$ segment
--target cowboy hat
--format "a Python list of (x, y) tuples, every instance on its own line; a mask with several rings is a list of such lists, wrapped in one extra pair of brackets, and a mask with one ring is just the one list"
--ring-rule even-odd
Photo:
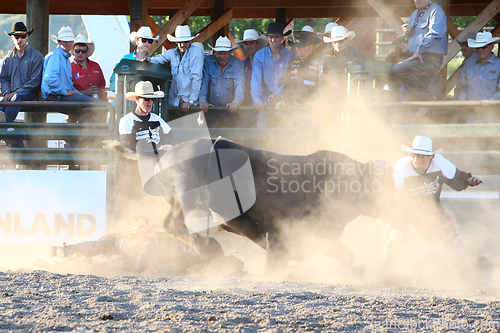
[(478, 32), (475, 39), (469, 38), (467, 41), (469, 47), (474, 48), (480, 48), (486, 45), (494, 43), (498, 43), (500, 41), (500, 37), (492, 37), (492, 36), (491, 32)]
[(155, 37), (154, 38), (150, 27), (146, 26), (143, 26), (139, 28), (137, 32), (132, 32), (129, 37), (130, 40), (133, 45), (136, 45), (136, 38), (143, 38), (155, 40), (155, 41), (159, 39), (159, 36)]
[(283, 32), (283, 24), (280, 22), (270, 22), (268, 25), (267, 32), (268, 33), (260, 31), (267, 36), (270, 35), (286, 36), (290, 35), (292, 31), (290, 30), (289, 30), (284, 33)]
[(342, 26), (336, 26), (338, 27), (333, 27), (331, 31), (331, 39), (326, 36), (322, 37), (325, 43), (329, 43), (338, 41), (346, 39), (352, 39), (355, 35), (354, 31), (349, 31), (349, 30)]
[(167, 33), (167, 37), (170, 42), (187, 42), (192, 40), (198, 36), (199, 34), (194, 35), (196, 36), (191, 36), (191, 33), (188, 25), (178, 25), (175, 30), (175, 37)]
[(231, 51), (235, 50), (239, 48), (239, 45), (235, 45), (234, 47), (231, 47), (231, 41), (226, 37), (221, 36), (216, 40), (215, 47), (212, 47), (209, 43), (208, 45), (212, 50), (216, 52), (221, 51)]
[(423, 155), (428, 155), (428, 156), (441, 153), (444, 150), (440, 149), (435, 151), (432, 151), (432, 140), (430, 137), (422, 136), (416, 136), (413, 142), (412, 149), (407, 146), (403, 144), (401, 146), (401, 150), (409, 153), (413, 153)]
[(58, 41), (74, 41), (75, 39), (75, 35), (74, 37), (73, 30), (68, 26), (66, 27), (61, 27), (59, 31), (57, 36), (53, 35), (51, 35), (51, 39), (56, 43), (58, 43)]
[(289, 40), (289, 45), (292, 47), (302, 47), (310, 44), (315, 45), (321, 43), (321, 39), (317, 36), (315, 32), (306, 31), (302, 30), (294, 30), (291, 35), (290, 42)]
[(476, 33), (471, 32), (467, 32), (461, 39), (456, 39), (458, 43), (467, 43), (467, 40), (470, 39), (475, 39), (476, 37)]
[(239, 39), (235, 39), (236, 44), (237, 43), (241, 43), (251, 41), (256, 41), (259, 43), (259, 47), (263, 46), (267, 43), (267, 39), (265, 35), (261, 34), (261, 35), (254, 29), (248, 29), (244, 31), (243, 40)]
[(330, 34), (333, 27), (338, 27), (338, 24), (334, 22), (330, 22), (325, 26), (324, 35), (326, 35)]
[(394, 39), (391, 44), (397, 47), (400, 47), (403, 42), (406, 41), (407, 41), (407, 37), (405, 35), (401, 35), (403, 36), (400, 36)]
[(94, 53), (95, 47), (94, 42), (92, 41), (88, 42), (86, 37), (80, 34), (76, 36), (73, 47), (78, 44), (84, 44), (87, 46), (88, 50), (86, 55), (89, 57)]
[(155, 98), (163, 98), (164, 96), (164, 92), (162, 91), (155, 91), (154, 92), (152, 83), (148, 81), (140, 81), (136, 84), (135, 88), (135, 92), (130, 92), (126, 93), (126, 99), (131, 101), (135, 100), (136, 97)]
[(27, 29), (24, 23), (22, 22), (17, 22), (13, 23), (11, 30), (13, 31), (9, 33), (4, 30), (4, 31), (7, 35), (11, 36), (15, 34), (27, 34), (28, 36), (31, 35), (34, 30), (34, 29), (29, 30), (31, 31), (27, 31)]
[(311, 26), (307, 25), (303, 27), (300, 31), (304, 31), (311, 32), (315, 33), (313, 28)]

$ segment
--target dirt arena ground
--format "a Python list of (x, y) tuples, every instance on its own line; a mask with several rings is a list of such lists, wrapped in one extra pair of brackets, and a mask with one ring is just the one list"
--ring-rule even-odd
[[(64, 331), (97, 332), (342, 332), (350, 331), (379, 332), (413, 331), (418, 332), (500, 332), (500, 277), (497, 258), (491, 257), (492, 268), (485, 278), (478, 275), (473, 263), (469, 265), (465, 262), (448, 267), (437, 259), (438, 249), (423, 245), (416, 235), (412, 240), (418, 249), (418, 256), (402, 253), (402, 263), (411, 261), (411, 265), (400, 265), (396, 271), (384, 269), (379, 260), (386, 225), (359, 220), (348, 225), (342, 240), (356, 255), (356, 270), (341, 273), (335, 260), (319, 256), (304, 262), (291, 262), (281, 278), (276, 280), (267, 280), (263, 274), (265, 252), (243, 238), (226, 233), (214, 235), (222, 245), (227, 255), (234, 255), (245, 263), (245, 273), (208, 272), (187, 276), (159, 272), (137, 273), (120, 271), (98, 258), (92, 262), (82, 259), (66, 264), (57, 260), (50, 260), (41, 253), (18, 255), (11, 249), (9, 254), (1, 253), (0, 269), (0, 331), (31, 332)], [(480, 239), (481, 246), (495, 248), (494, 235), (488, 233), (488, 238)], [(473, 238), (478, 236), (474, 230), (464, 230), (464, 243), (471, 243)]]

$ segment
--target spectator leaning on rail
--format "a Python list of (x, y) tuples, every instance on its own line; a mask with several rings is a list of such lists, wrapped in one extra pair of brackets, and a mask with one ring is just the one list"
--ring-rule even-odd
[(345, 70), (347, 66), (352, 62), (354, 58), (359, 57), (365, 58), (364, 52), (356, 48), (349, 45), (349, 41), (356, 36), (354, 32), (349, 30), (342, 26), (337, 26), (332, 28), (330, 35), (330, 37), (324, 35), (323, 39), (325, 43), (331, 43), (333, 48), (324, 52), (323, 55), (322, 63), (321, 86), (325, 91), (331, 101), (336, 101), (344, 99), (347, 95), (348, 76)]
[[(13, 49), (7, 53), (1, 70), (0, 77), (1, 92), (4, 94), (4, 101), (35, 101), (39, 99), (39, 95), (43, 66), (43, 57), (40, 52), (28, 45), (28, 38), (34, 29), (28, 30), (23, 22), (15, 22), (12, 26), (11, 32), (6, 34), (10, 36), (15, 45)], [(16, 119), (21, 107), (0, 107), (0, 122), (12, 122)], [(25, 146), (21, 138), (14, 137), (5, 137), (4, 139), (8, 147), (15, 148), (21, 148)]]
[[(476, 39), (468, 39), (468, 46), (476, 50), (476, 55), (471, 56), (465, 63), (460, 73), (456, 89), (460, 100), (500, 100), (500, 60), (493, 52), (494, 44), (500, 42), (500, 37), (493, 37), (490, 32), (477, 33)], [(467, 121), (496, 122), (498, 121), (497, 111), (490, 108), (478, 108), (474, 111), (474, 115), (469, 115)]]
[[(214, 54), (206, 56), (204, 61), (202, 87), (199, 95), (200, 107), (202, 111), (207, 112), (210, 106), (219, 106), (226, 107), (231, 112), (236, 112), (244, 97), (245, 83), (243, 65), (242, 61), (232, 55), (232, 51), (239, 48), (238, 44), (232, 48), (231, 41), (226, 37), (219, 37), (215, 43), (215, 47), (209, 46), (213, 51)], [(234, 125), (236, 119), (225, 112), (214, 114), (207, 114), (207, 124), (211, 127), (226, 127)]]
[(245, 95), (244, 100), (242, 105), (246, 106), (250, 106), (254, 104), (251, 95), (251, 83), (253, 63), (256, 52), (260, 50), (263, 46), (267, 44), (267, 40), (265, 35), (260, 35), (256, 30), (252, 29), (248, 29), (244, 31), (243, 40), (236, 39), (235, 41), (238, 43), (243, 43), (244, 47), (247, 57), (243, 61), (244, 70), (245, 78)]
[[(105, 88), (105, 81), (102, 70), (98, 63), (89, 59), (90, 56), (94, 53), (95, 47), (94, 43), (92, 41), (88, 42), (86, 36), (78, 35), (75, 40), (72, 51), (74, 58), (73, 62), (71, 63), (74, 87), (84, 95), (94, 97), (96, 97), (102, 101), (107, 103), (107, 94)], [(78, 119), (72, 119), (76, 121)]]
[(442, 150), (433, 151), (431, 138), (423, 136), (417, 136), (413, 142), (412, 149), (403, 144), (400, 149), (411, 155), (398, 161), (394, 168), (395, 187), (399, 191), (395, 205), (401, 213), (395, 212), (398, 217), (397, 224), (390, 226), (387, 240), (384, 250), (384, 260), (390, 264), (395, 258), (400, 247), (404, 245), (407, 232), (412, 224), (428, 240), (432, 242), (442, 242), (451, 247), (460, 249), (462, 245), (460, 237), (457, 233), (451, 220), (440, 203), (440, 196), (444, 182), (456, 191), (466, 190), (469, 186), (476, 186), (482, 183), (480, 179), (460, 170), (440, 154)]
[(283, 92), (283, 99), (276, 104), (276, 108), (280, 108), (286, 105), (293, 106), (311, 106), (316, 103), (318, 97), (319, 90), (320, 64), (317, 55), (314, 54), (314, 47), (321, 43), (321, 40), (316, 33), (305, 30), (298, 30), (292, 32), (289, 45), (296, 50), (298, 57), (290, 62), (288, 66)]
[[(153, 42), (158, 40), (160, 37), (154, 37), (150, 28), (146, 26), (141, 26), (137, 32), (132, 32), (129, 37), (130, 40), (133, 45), (136, 45), (136, 49), (132, 52), (123, 56), (118, 62), (117, 64), (124, 59), (135, 60), (140, 61), (148, 57), (149, 57), (149, 51)], [(115, 75), (113, 72), (110, 78), (110, 90), (114, 91), (116, 90)]]
[(410, 93), (413, 100), (430, 100), (435, 99), (429, 88), (431, 80), (437, 73), (448, 50), (447, 37), (447, 18), (442, 8), (438, 5), (429, 0), (414, 0), (417, 9), (412, 14), (408, 22), (402, 26), (403, 32), (408, 38), (408, 47), (412, 55), (404, 61), (394, 65), (393, 70), (395, 75)]
[(282, 98), (283, 85), (288, 65), (296, 56), (282, 45), (284, 38), (292, 32), (290, 30), (283, 34), (283, 25), (279, 22), (271, 22), (268, 26), (266, 35), (269, 45), (255, 54), (253, 66), (251, 85), (251, 94), (255, 106), (258, 111), (262, 111), (266, 105), (274, 107), (278, 101)]
[[(60, 28), (58, 36), (52, 35), (51, 37), (54, 42), (58, 43), (58, 47), (51, 52), (45, 57), (42, 83), (42, 97), (49, 101), (74, 102), (82, 102), (93, 103), (100, 101), (92, 97), (84, 95), (75, 89), (72, 77), (71, 64), (69, 60), (71, 50), (72, 50), (75, 38), (72, 30), (69, 26)], [(90, 110), (86, 112), (69, 110), (62, 108), (59, 112), (79, 118), (80, 123), (104, 122), (106, 113), (101, 110)]]
[(198, 104), (199, 93), (201, 88), (204, 56), (203, 51), (199, 48), (191, 44), (191, 41), (199, 35), (192, 36), (188, 25), (177, 25), (175, 32), (175, 37), (169, 34), (167, 36), (168, 40), (177, 44), (176, 48), (168, 50), (162, 54), (150, 59), (150, 63), (158, 63), (171, 66), (172, 82), (170, 88), (168, 101), (170, 106), (181, 106), (182, 111), (188, 111), (190, 107)]

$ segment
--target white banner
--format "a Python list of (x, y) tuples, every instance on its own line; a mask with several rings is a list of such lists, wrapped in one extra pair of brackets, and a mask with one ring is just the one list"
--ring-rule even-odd
[(26, 171), (9, 170), (0, 172), (0, 245), (62, 245), (63, 241), (68, 244), (85, 241), (98, 239), (106, 234), (106, 171), (44, 171), (32, 170)]

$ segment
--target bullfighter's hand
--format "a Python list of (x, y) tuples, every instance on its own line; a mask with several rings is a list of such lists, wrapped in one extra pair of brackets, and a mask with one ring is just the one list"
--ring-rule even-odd
[(189, 108), (193, 106), (194, 105), (188, 102), (184, 102), (181, 106), (181, 110), (184, 112), (190, 111), (189, 110)]
[(281, 98), (280, 96), (276, 94), (273, 94), (268, 97), (268, 103), (271, 107), (275, 106), (275, 105)]
[(422, 64), (423, 62), (421, 55), (417, 52), (416, 51), (413, 55), (406, 59), (408, 61), (412, 61), (410, 60), (418, 59)]
[(261, 110), (262, 112), (265, 107), (265, 103), (261, 101), (260, 101), (256, 103), (255, 104), (255, 108), (258, 109), (256, 110), (260, 112)]
[(278, 109), (279, 109), (285, 106), (286, 103), (284, 103), (286, 102), (282, 100), (280, 101), (277, 103), (276, 102), (275, 108)]
[(229, 109), (230, 112), (235, 112), (238, 108), (239, 104), (237, 103), (229, 103), (225, 106)]
[(199, 104), (200, 110), (204, 112), (207, 112), (208, 111), (210, 106), (215, 106), (211, 104), (206, 102), (203, 102)]
[(476, 186), (483, 183), (480, 179), (474, 176), (471, 176), (468, 180), (469, 185), (472, 186)]

